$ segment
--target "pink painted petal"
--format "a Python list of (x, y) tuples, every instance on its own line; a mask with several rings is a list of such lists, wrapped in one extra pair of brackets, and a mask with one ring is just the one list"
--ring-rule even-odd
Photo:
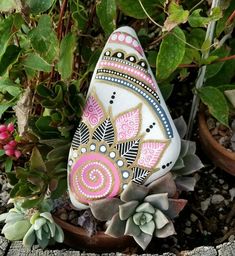
[(88, 100), (87, 100), (85, 108), (83, 113), (83, 117), (82, 118), (87, 121), (90, 125), (90, 126), (94, 127), (103, 119), (104, 115), (104, 111), (101, 105), (98, 101), (94, 96), (89, 96)]
[(168, 141), (162, 142), (164, 141), (159, 141), (154, 142), (150, 141), (151, 142), (144, 142), (141, 147), (140, 156), (138, 160), (138, 165), (147, 168), (152, 168), (156, 166), (163, 154), (168, 145)]
[(138, 107), (133, 110), (120, 114), (116, 119), (115, 123), (117, 132), (117, 139), (118, 143), (120, 141), (131, 139), (136, 137), (139, 131), (140, 127), (140, 107)]

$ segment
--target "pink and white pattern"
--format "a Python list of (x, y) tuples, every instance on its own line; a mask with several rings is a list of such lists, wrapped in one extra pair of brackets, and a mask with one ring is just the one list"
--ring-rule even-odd
[(104, 116), (104, 112), (102, 108), (99, 103), (94, 96), (89, 96), (89, 98), (87, 100), (85, 108), (83, 114), (82, 118), (88, 122), (88, 125), (89, 123), (91, 127), (95, 127), (103, 118)]
[(119, 32), (114, 32), (109, 39), (110, 44), (111, 43), (113, 42), (119, 44), (123, 44), (130, 47), (134, 48), (136, 50), (143, 56), (143, 50), (139, 43), (137, 39), (130, 35), (125, 33)]
[(140, 127), (140, 110), (141, 109), (137, 108), (133, 110), (120, 115), (117, 118), (115, 121), (116, 128), (117, 130), (117, 141), (120, 142), (120, 141), (132, 139), (136, 137), (139, 131)]
[(141, 147), (140, 156), (138, 160), (138, 165), (147, 168), (154, 168), (158, 162), (161, 157), (162, 154), (168, 145), (168, 143), (166, 142), (144, 142)]

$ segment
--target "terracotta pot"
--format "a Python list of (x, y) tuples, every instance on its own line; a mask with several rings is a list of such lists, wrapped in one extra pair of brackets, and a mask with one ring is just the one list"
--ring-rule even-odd
[(235, 175), (235, 153), (231, 152), (227, 150), (214, 139), (209, 130), (207, 125), (205, 113), (205, 108), (201, 108), (200, 112), (199, 113), (199, 131), (200, 141), (203, 149), (208, 156), (213, 162), (214, 164), (222, 169), (232, 175)]
[(121, 252), (128, 248), (137, 246), (132, 237), (128, 236), (124, 236), (117, 238), (112, 237), (107, 235), (103, 232), (97, 232), (97, 234), (91, 237), (88, 234), (83, 228), (72, 225), (66, 222), (55, 216), (53, 216), (54, 219), (57, 224), (63, 229), (65, 237), (64, 244), (65, 244), (72, 248), (85, 250), (89, 252)]

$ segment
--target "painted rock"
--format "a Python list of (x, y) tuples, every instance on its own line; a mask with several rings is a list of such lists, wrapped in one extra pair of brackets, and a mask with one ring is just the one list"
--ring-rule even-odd
[(75, 133), (70, 150), (68, 164), (68, 183), (70, 198), (73, 205), (79, 209), (86, 209), (90, 201), (118, 196), (130, 181), (140, 184), (147, 184), (166, 174), (171, 169), (178, 157), (180, 150), (180, 139), (162, 96), (150, 68), (136, 34), (131, 27), (121, 27), (112, 33), (106, 44), (98, 62), (91, 81), (86, 104), (80, 124)]

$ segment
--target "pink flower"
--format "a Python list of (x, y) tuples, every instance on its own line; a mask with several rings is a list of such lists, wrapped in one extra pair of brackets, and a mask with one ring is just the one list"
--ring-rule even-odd
[(12, 141), (8, 142), (8, 145), (11, 147), (16, 147), (17, 146), (17, 142), (14, 140), (10, 140)]
[(13, 123), (9, 123), (7, 126), (7, 130), (12, 133), (14, 132), (14, 124)]
[(19, 150), (15, 150), (14, 152), (15, 156), (17, 159), (21, 156), (21, 152)]
[(7, 149), (6, 151), (5, 149), (5, 154), (8, 156), (14, 156), (15, 152), (15, 150), (13, 149)]
[(5, 140), (9, 138), (9, 133), (5, 131), (1, 132), (0, 133), (0, 140)]
[(3, 125), (0, 125), (0, 133), (3, 132), (7, 131), (7, 126), (5, 124), (1, 124)]

